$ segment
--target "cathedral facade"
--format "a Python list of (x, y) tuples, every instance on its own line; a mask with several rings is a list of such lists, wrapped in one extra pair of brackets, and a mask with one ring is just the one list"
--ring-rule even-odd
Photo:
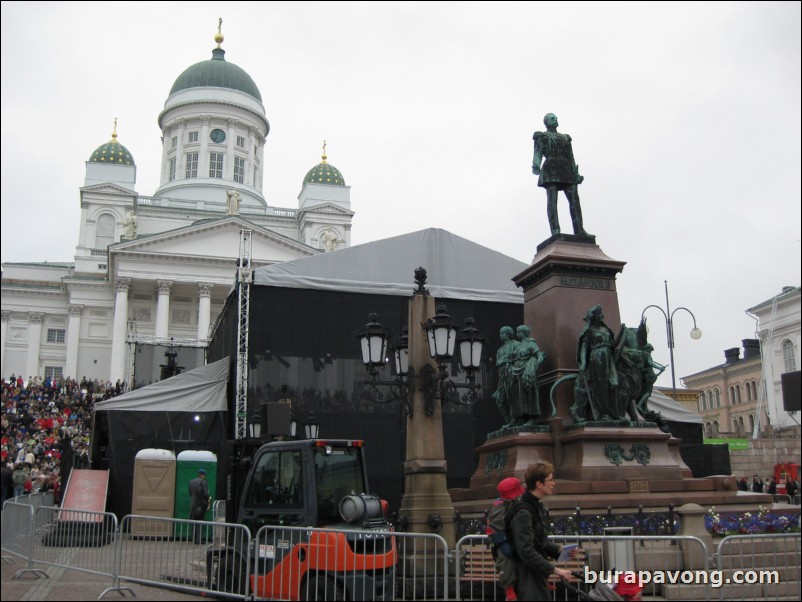
[(79, 189), (81, 223), (73, 262), (7, 263), (2, 266), (2, 374), (116, 380), (129, 378), (134, 342), (186, 345), (202, 350), (235, 280), (244, 239), (253, 268), (349, 247), (352, 213), (349, 189), (341, 173), (328, 162), (324, 143), (322, 159), (304, 176), (296, 207), (268, 206), (263, 193), (264, 147), (270, 128), (258, 86), (244, 70), (226, 60), (219, 32), (211, 59), (189, 66), (176, 80), (158, 117), (163, 143), (159, 187), (150, 197), (137, 193), (135, 156), (117, 139), (116, 125), (110, 140), (92, 152), (87, 162), (84, 185)]

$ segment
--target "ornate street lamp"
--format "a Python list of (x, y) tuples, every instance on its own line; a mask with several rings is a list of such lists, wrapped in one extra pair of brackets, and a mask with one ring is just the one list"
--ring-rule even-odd
[(317, 439), (319, 434), (320, 425), (316, 418), (314, 414), (310, 414), (304, 427), (305, 433), (307, 439)]
[[(394, 362), (396, 370), (396, 378), (392, 380), (380, 380), (379, 369), (386, 365), (386, 354), (388, 346), (388, 329), (378, 322), (378, 314), (372, 312), (369, 316), (369, 321), (362, 330), (356, 332), (362, 351), (362, 360), (368, 372), (371, 376), (371, 381), (366, 382), (370, 399), (377, 403), (385, 403), (396, 400), (401, 402), (407, 415), (412, 413), (412, 407), (409, 401), (408, 381), (409, 365), (407, 328), (403, 328), (402, 335), (393, 347)], [(392, 388), (386, 398), (378, 386), (388, 386)]]
[[(435, 400), (439, 399), (445, 401), (453, 400), (462, 405), (473, 405), (478, 399), (477, 391), (481, 387), (475, 383), (475, 374), (481, 366), (482, 351), (485, 338), (479, 335), (473, 317), (466, 318), (462, 331), (458, 337), (456, 328), (451, 317), (447, 312), (445, 305), (437, 305), (435, 316), (422, 325), (427, 336), (430, 354), (439, 367), (437, 372), (428, 364), (422, 368), (422, 376), (424, 380), (425, 409), (428, 416), (433, 412)], [(466, 372), (468, 382), (461, 385), (450, 380), (445, 365), (453, 358), (457, 342), (459, 346), (459, 362), (461, 369)], [(461, 388), (469, 389), (461, 398), (456, 391)]]
[(675, 313), (680, 310), (683, 310), (689, 314), (693, 321), (693, 327), (689, 334), (692, 339), (697, 340), (702, 337), (702, 332), (697, 326), (694, 314), (687, 307), (678, 307), (671, 311), (670, 307), (668, 294), (667, 281), (664, 280), (666, 300), (666, 310), (657, 305), (649, 305), (642, 311), (641, 321), (644, 321), (645, 312), (650, 308), (655, 308), (661, 311), (665, 319), (667, 342), (669, 350), (672, 380), (672, 388), (673, 396), (676, 400), (675, 370), (674, 363), (674, 354), (673, 356), (674, 345), (673, 318)]

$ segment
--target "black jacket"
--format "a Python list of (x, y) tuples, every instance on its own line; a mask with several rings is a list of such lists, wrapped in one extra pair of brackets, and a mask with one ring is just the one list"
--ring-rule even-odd
[(516, 592), (519, 600), (550, 600), (551, 594), (547, 587), (548, 578), (554, 571), (554, 566), (547, 558), (556, 558), (559, 554), (560, 546), (548, 541), (545, 522), (546, 511), (541, 501), (528, 490), (521, 498), (521, 503), (515, 505), (509, 522), (510, 526), (508, 535), (513, 543), (518, 558), (516, 562), (517, 576)]

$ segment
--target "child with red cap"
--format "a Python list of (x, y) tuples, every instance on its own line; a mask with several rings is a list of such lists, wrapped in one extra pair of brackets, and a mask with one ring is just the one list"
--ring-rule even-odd
[(510, 477), (504, 479), (499, 483), (497, 488), (499, 496), (494, 502), (488, 513), (486, 533), (491, 539), (493, 554), (496, 568), (500, 575), (500, 583), (505, 592), (507, 602), (518, 600), (514, 587), (516, 582), (515, 557), (515, 551), (506, 534), (505, 527), (505, 516), (512, 502), (526, 491), (520, 479)]

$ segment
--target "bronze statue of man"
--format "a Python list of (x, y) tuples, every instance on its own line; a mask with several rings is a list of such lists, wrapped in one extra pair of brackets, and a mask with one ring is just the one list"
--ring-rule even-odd
[[(537, 185), (547, 189), (547, 214), (552, 235), (560, 234), (560, 229), (557, 207), (558, 191), (563, 190), (569, 203), (574, 235), (591, 236), (584, 228), (578, 190), (578, 186), (585, 178), (579, 174), (578, 167), (574, 159), (570, 135), (557, 133), (558, 121), (556, 115), (549, 113), (543, 118), (547, 132), (536, 131), (533, 136), (534, 144), (534, 154), (532, 168), (532, 173), (539, 176)], [(540, 165), (544, 156), (546, 160)]]

